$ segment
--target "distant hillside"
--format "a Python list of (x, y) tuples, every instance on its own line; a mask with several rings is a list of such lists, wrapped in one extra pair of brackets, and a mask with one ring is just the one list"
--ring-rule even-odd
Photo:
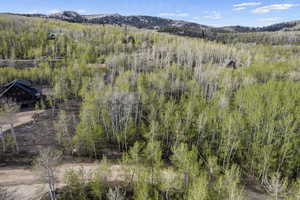
[(260, 28), (259, 30), (262, 31), (272, 32), (275, 31), (296, 31), (300, 30), (300, 20), (296, 21), (295, 21), (280, 23), (276, 24)]
[(84, 15), (80, 15), (79, 13), (72, 11), (65, 11), (57, 13), (48, 15), (38, 14), (26, 14), (25, 16), (31, 17), (35, 17), (52, 18), (71, 22), (80, 23), (102, 24), (106, 24), (127, 25), (139, 28), (151, 29), (156, 30), (162, 32), (166, 32), (175, 34), (180, 35), (196, 37), (204, 37), (210, 39), (214, 39), (216, 34), (221, 33), (235, 33), (258, 32), (290, 31), (300, 30), (300, 21), (287, 22), (283, 23), (276, 24), (264, 27), (256, 27), (234, 26), (229, 26), (221, 27), (217, 28), (196, 23), (179, 20), (175, 20), (158, 17), (148, 16), (125, 16), (118, 14), (106, 14)]
[(226, 30), (226, 31), (243, 33), (248, 32), (266, 32), (285, 31), (296, 31), (300, 30), (300, 20), (298, 21), (285, 22), (262, 27), (254, 27), (236, 26), (231, 26), (221, 27), (220, 29)]

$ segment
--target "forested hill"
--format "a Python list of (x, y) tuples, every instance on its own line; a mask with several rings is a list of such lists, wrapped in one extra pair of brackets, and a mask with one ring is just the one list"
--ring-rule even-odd
[(35, 17), (51, 18), (58, 19), (71, 22), (81, 23), (104, 24), (128, 25), (139, 28), (158, 29), (164, 27), (183, 27), (187, 28), (208, 29), (213, 29), (213, 27), (197, 24), (199, 23), (188, 22), (179, 20), (175, 20), (158, 17), (148, 16), (125, 16), (118, 14), (104, 14), (84, 15), (80, 15), (79, 13), (72, 11), (64, 11), (48, 15), (40, 14), (24, 14), (24, 16)]
[[(102, 177), (110, 168), (100, 166), (95, 173), (70, 172), (65, 182), (65, 196), (61, 195), (56, 200), (69, 200), (116, 199), (105, 197), (109, 193), (121, 194), (123, 200), (249, 200), (246, 190), (250, 187), (261, 193), (266, 193), (275, 199), (293, 200), (299, 199), (300, 183), (300, 72), (299, 68), (300, 64), (300, 37), (297, 31), (233, 33), (218, 36), (219, 42), (196, 38), (184, 37), (136, 28), (113, 25), (92, 25), (84, 23), (70, 23), (65, 21), (46, 18), (29, 17), (0, 14), (0, 60), (10, 61), (17, 60), (36, 61), (36, 67), (17, 69), (10, 65), (0, 68), (0, 84), (5, 84), (15, 79), (30, 80), (32, 84), (49, 90), (45, 104), (41, 102), (42, 109), (49, 105), (49, 125), (43, 123), (38, 120), (29, 126), (20, 127), (22, 131), (26, 130), (30, 139), (25, 141), (23, 137), (19, 139), (31, 153), (33, 148), (28, 148), (27, 143), (31, 141), (41, 149), (46, 149), (34, 138), (39, 136), (52, 141), (56, 150), (60, 150), (67, 156), (75, 146), (77, 156), (97, 159), (114, 155), (120, 156), (113, 162), (121, 164), (129, 174), (117, 173), (116, 177), (123, 176), (125, 181), (108, 184), (107, 179)], [(17, 153), (17, 140), (11, 135), (0, 141), (0, 146), (11, 150), (14, 157)], [(1, 107), (3, 116), (11, 116), (12, 111)], [(83, 17), (74, 13), (64, 20)], [(235, 67), (229, 68), (227, 60), (235, 61)], [(0, 148), (2, 158), (8, 155)], [(36, 125), (40, 124), (36, 132), (31, 132)], [(20, 154), (23, 158), (23, 150), (20, 144)], [(103, 158), (103, 163), (109, 162)]]
[(207, 37), (211, 39), (213, 34), (222, 33), (235, 33), (258, 32), (290, 31), (300, 30), (300, 21), (296, 21), (281, 23), (263, 27), (256, 27), (234, 26), (220, 27), (218, 28), (210, 26), (202, 25), (197, 23), (178, 20), (175, 20), (158, 17), (148, 16), (125, 16), (118, 14), (106, 14), (84, 15), (80, 15), (79, 13), (72, 11), (64, 11), (57, 13), (48, 15), (38, 14), (27, 14), (24, 16), (37, 17), (52, 18), (72, 22), (81, 23), (104, 24), (108, 24), (127, 25), (139, 28), (154, 29), (163, 32), (173, 33), (179, 35), (191, 36), (196, 37)]
[(226, 31), (237, 32), (267, 32), (286, 31), (295, 31), (300, 30), (300, 20), (295, 21), (285, 22), (262, 27), (254, 27), (236, 26), (231, 26), (223, 27), (220, 29), (225, 29)]

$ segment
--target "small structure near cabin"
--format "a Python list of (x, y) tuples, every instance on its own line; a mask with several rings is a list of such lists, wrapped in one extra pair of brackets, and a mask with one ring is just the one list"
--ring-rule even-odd
[(230, 60), (227, 60), (225, 66), (227, 67), (225, 68), (230, 68), (236, 70), (234, 69), (238, 69), (237, 68), (236, 64), (237, 66), (236, 62), (237, 64), (236, 60), (232, 59), (228, 59)]
[(55, 33), (48, 33), (48, 40), (55, 40), (57, 37)]
[(135, 43), (135, 38), (132, 36), (128, 36), (124, 38), (123, 38), (122, 42), (125, 44), (127, 44), (131, 43), (133, 46)]
[(41, 100), (42, 96), (41, 92), (37, 89), (31, 87), (31, 83), (30, 81), (20, 80), (15, 80), (11, 82), (6, 84), (1, 87), (0, 88), (0, 104), (6, 104), (15, 103), (19, 105), (29, 105), (34, 104), (39, 101)]

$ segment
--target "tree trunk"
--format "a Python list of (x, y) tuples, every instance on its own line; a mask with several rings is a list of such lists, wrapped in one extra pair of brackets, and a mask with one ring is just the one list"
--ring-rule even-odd
[(4, 133), (1, 126), (0, 129), (0, 137), (2, 141), (2, 149), (4, 153), (6, 150), (6, 145), (4, 135)]
[(13, 124), (12, 123), (10, 124), (11, 128), (11, 132), (13, 136), (15, 142), (16, 148), (17, 153), (19, 153), (19, 146), (17, 140), (17, 139), (14, 128)]
[(47, 169), (48, 173), (47, 171), (48, 175), (48, 179), (49, 191), (51, 200), (56, 200), (55, 189), (55, 182), (54, 178), (55, 180), (54, 175), (52, 169), (49, 168)]

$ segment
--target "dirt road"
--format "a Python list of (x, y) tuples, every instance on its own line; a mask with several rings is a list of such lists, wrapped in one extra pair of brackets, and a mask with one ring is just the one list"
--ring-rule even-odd
[[(13, 125), (15, 128), (23, 125), (28, 124), (34, 120), (33, 117), (36, 114), (41, 114), (46, 111), (42, 110), (36, 110), (38, 111), (34, 111), (20, 112), (16, 114), (13, 120)], [(10, 130), (10, 125), (11, 124), (6, 123), (2, 124), (2, 131), (5, 132), (9, 130)]]
[[(18, 167), (14, 168), (10, 167), (0, 168), (0, 186), (3, 186), (8, 189), (9, 192), (13, 193), (13, 197), (17, 200), (37, 200), (43, 194), (48, 191), (47, 185), (43, 184), (39, 181), (35, 172), (31, 169)], [(82, 169), (87, 173), (92, 171), (97, 168), (97, 163), (71, 163), (69, 164), (64, 164), (57, 167), (58, 187), (62, 187), (64, 185), (63, 180), (64, 176), (68, 170), (72, 169), (77, 170)], [(112, 173), (108, 180), (113, 181), (121, 180), (124, 174), (124, 171), (120, 165), (112, 165), (111, 168)]]
[[(47, 192), (47, 185), (41, 183), (38, 179), (35, 173), (32, 169), (26, 168), (17, 167), (13, 168), (11, 167), (7, 168), (3, 167), (5, 168), (0, 168), (0, 186), (3, 186), (8, 189), (9, 192), (13, 193), (13, 197), (17, 200), (38, 200), (41, 196)], [(62, 187), (64, 185), (63, 180), (64, 176), (68, 170), (72, 169), (77, 170), (82, 169), (87, 173), (92, 171), (97, 168), (97, 163), (70, 163), (68, 164), (63, 164), (57, 167), (58, 183), (58, 187)], [(108, 181), (119, 181), (124, 180), (125, 173), (124, 172), (124, 167), (117, 165), (112, 165), (111, 170), (112, 174), (108, 177)], [(269, 198), (266, 195), (258, 193), (249, 189), (246, 189), (247, 200), (265, 200)]]

